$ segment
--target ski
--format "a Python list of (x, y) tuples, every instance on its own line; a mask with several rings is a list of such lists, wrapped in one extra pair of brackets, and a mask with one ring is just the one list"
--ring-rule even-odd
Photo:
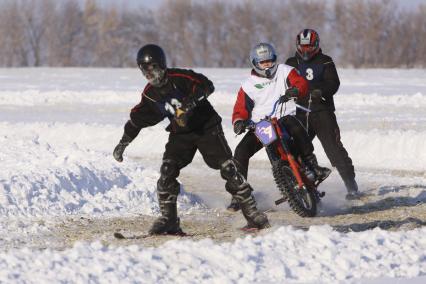
[(256, 228), (248, 228), (242, 227), (244, 228), (240, 228), (240, 232), (241, 231), (245, 233), (251, 234), (252, 233), (256, 233), (260, 232), (260, 229)]
[(182, 237), (191, 237), (195, 235), (196, 234), (189, 234), (182, 232), (183, 233), (171, 234), (152, 234), (146, 233), (148, 234), (132, 235), (124, 235), (124, 234), (120, 232), (116, 232), (115, 231), (114, 236), (116, 239), (128, 240), (132, 240), (143, 239), (151, 237), (163, 237), (167, 236)]
[(152, 236), (151, 234), (132, 235), (128, 235), (128, 236), (123, 234), (119, 232), (115, 232), (114, 235), (115, 238), (118, 239), (143, 239)]

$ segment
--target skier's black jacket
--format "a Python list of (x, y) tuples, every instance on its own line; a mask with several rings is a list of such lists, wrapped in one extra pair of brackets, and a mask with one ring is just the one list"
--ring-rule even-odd
[[(323, 54), (321, 50), (309, 61), (305, 61), (296, 53), (294, 56), (287, 59), (286, 64), (296, 68), (300, 73), (301, 75), (305, 77), (309, 84), (309, 92), (315, 89), (320, 89), (322, 92), (322, 96), (325, 100), (316, 101), (312, 101), (310, 107), (313, 112), (325, 110), (335, 111), (333, 96), (338, 90), (340, 83), (335, 65), (331, 57)], [(309, 100), (310, 96), (309, 95), (302, 98), (298, 98), (297, 103), (305, 107), (309, 107)]]
[[(130, 119), (125, 126), (125, 132), (130, 138), (134, 139), (142, 128), (152, 126), (158, 123), (167, 117), (170, 121), (170, 123), (166, 130), (174, 133), (204, 132), (203, 131), (221, 123), (221, 118), (205, 98), (214, 91), (214, 86), (212, 82), (203, 75), (187, 69), (169, 68), (166, 70), (167, 82), (164, 86), (159, 87), (155, 87), (148, 83), (141, 95), (141, 102), (132, 109), (130, 115)], [(187, 100), (196, 98), (197, 102), (196, 106), (188, 116), (187, 123), (183, 126), (178, 124), (175, 119), (175, 113), (180, 106), (184, 105)]]

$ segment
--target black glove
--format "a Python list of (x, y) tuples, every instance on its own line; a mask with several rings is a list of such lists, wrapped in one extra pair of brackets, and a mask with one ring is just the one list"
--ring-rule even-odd
[(299, 91), (298, 89), (293, 87), (286, 90), (284, 95), (281, 96), (280, 99), (279, 103), (283, 103), (287, 102), (292, 99), (298, 97)]
[(182, 106), (180, 108), (182, 111), (187, 112), (195, 108), (196, 107), (198, 102), (197, 97), (193, 96), (188, 96), (184, 98), (182, 102)]
[(122, 138), (115, 148), (114, 147), (113, 156), (116, 161), (121, 162), (123, 161), (123, 154), (125, 150), (125, 148), (129, 145), (132, 140), (128, 135), (124, 133)]
[(316, 102), (320, 102), (321, 100), (325, 100), (322, 96), (322, 91), (319, 89), (315, 89), (311, 91), (311, 97), (312, 101)]
[(248, 124), (249, 123), (245, 120), (239, 120), (234, 123), (233, 127), (235, 134), (239, 135), (245, 132), (246, 128)]

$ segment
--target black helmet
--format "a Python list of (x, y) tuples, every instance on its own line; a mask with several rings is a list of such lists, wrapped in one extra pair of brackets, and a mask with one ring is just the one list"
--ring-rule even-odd
[(154, 86), (160, 86), (164, 85), (166, 76), (165, 75), (167, 67), (165, 54), (162, 48), (154, 44), (149, 44), (144, 46), (138, 51), (137, 56), (137, 63), (143, 74), (150, 83)]

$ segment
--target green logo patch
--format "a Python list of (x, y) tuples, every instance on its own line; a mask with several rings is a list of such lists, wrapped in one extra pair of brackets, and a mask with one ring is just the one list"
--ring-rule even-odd
[(262, 83), (256, 84), (253, 86), (258, 89), (262, 89), (266, 86), (271, 84), (275, 81), (277, 81), (275, 80), (273, 81), (266, 82)]

